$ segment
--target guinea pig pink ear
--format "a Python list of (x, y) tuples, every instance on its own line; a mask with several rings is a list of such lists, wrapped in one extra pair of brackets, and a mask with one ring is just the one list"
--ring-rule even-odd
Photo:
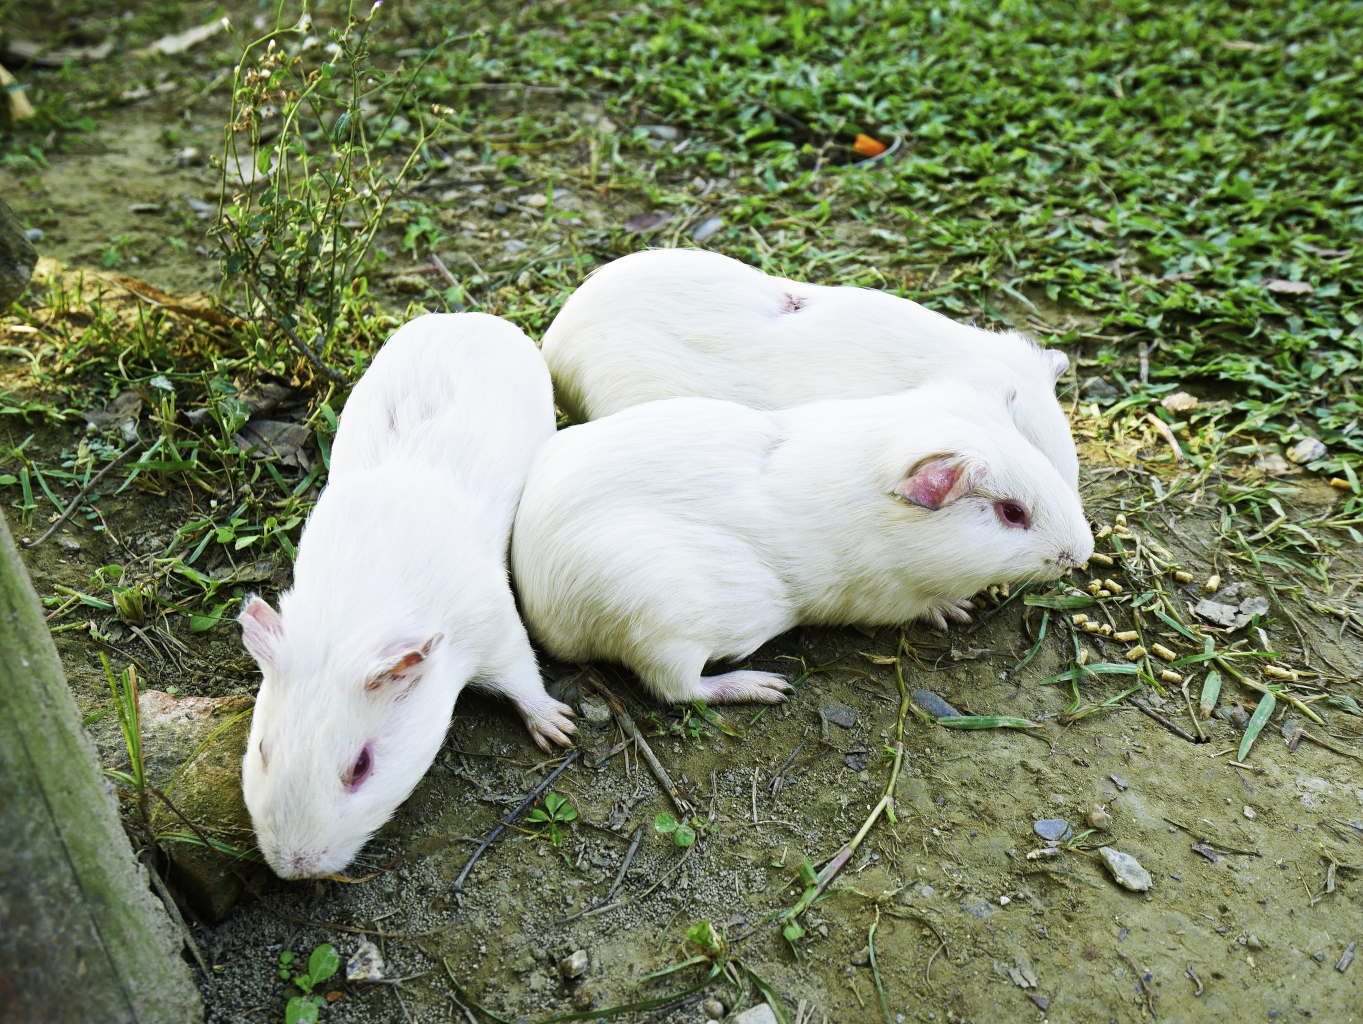
[(242, 627), (244, 645), (262, 668), (277, 668), (283, 641), (282, 621), (276, 611), (265, 601), (257, 595), (251, 595), (245, 602), (237, 620)]
[(984, 467), (976, 460), (957, 455), (937, 455), (920, 461), (894, 489), (893, 493), (911, 503), (933, 511), (943, 508), (973, 490), (984, 474)]
[(399, 644), (397, 649), (387, 652), (366, 678), (364, 688), (367, 693), (393, 689), (404, 690), (419, 680), (424, 671), (426, 662), (431, 652), (444, 636), (438, 632), (418, 648)]
[(1054, 349), (1042, 349), (1041, 354), (1044, 363), (1050, 368), (1054, 380), (1058, 380), (1069, 369), (1069, 361), (1067, 355), (1062, 351)]

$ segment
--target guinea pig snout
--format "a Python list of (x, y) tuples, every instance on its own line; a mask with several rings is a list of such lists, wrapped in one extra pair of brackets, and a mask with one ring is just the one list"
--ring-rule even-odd
[(323, 873), (319, 868), (326, 854), (322, 851), (311, 851), (299, 852), (289, 851), (266, 856), (272, 868), (279, 877), (290, 880), (314, 877)]

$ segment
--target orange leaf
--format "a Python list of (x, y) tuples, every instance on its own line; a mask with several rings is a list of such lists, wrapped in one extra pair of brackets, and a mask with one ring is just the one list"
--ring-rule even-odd
[(869, 157), (875, 157), (886, 151), (887, 146), (866, 134), (858, 134), (852, 147), (854, 151)]
[(325, 998), (328, 1003), (333, 1003), (339, 1000), (343, 997), (343, 993), (338, 990), (334, 990), (327, 993)]

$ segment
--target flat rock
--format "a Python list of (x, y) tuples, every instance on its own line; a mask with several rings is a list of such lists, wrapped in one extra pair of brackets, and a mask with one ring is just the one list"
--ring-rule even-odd
[(1120, 396), (1120, 391), (1103, 377), (1093, 376), (1084, 381), (1082, 388), (1083, 397), (1090, 399), (1101, 399), (1114, 398)]
[(982, 921), (988, 921), (996, 911), (994, 906), (986, 899), (976, 896), (967, 896), (962, 900), (961, 907), (962, 912)]
[(31, 279), (38, 260), (37, 252), (8, 205), (0, 198), (0, 309), (4, 309), (22, 296)]
[(746, 1010), (737, 1016), (733, 1018), (733, 1024), (777, 1024), (777, 1019), (771, 1008), (767, 1003), (763, 1002)]
[(1066, 819), (1044, 819), (1034, 823), (1034, 830), (1038, 836), (1052, 843), (1063, 841), (1072, 835), (1072, 828)]
[[(245, 697), (177, 699), (161, 691), (147, 690), (139, 695), (144, 758), (150, 784), (163, 791), (178, 811), (207, 837), (245, 851), (255, 852), (254, 835), (241, 791), (241, 764), (249, 735), (251, 699)], [(264, 879), (264, 867), (253, 859), (237, 859), (203, 846), (190, 826), (158, 800), (154, 806), (151, 825), (170, 855), (174, 879), (200, 915), (215, 922), (226, 915), (240, 894), (245, 880)], [(128, 758), (113, 710), (101, 719), (95, 735), (103, 763), (124, 768)]]
[(856, 722), (856, 713), (852, 708), (842, 705), (828, 705), (820, 708), (820, 715), (828, 722), (846, 728), (852, 728)]
[(371, 941), (365, 939), (346, 963), (346, 980), (354, 982), (376, 982), (382, 980), (385, 974), (385, 963), (379, 948)]
[(1103, 846), (1098, 851), (1115, 881), (1120, 885), (1133, 891), (1143, 892), (1151, 888), (1152, 878), (1149, 872), (1131, 855)]

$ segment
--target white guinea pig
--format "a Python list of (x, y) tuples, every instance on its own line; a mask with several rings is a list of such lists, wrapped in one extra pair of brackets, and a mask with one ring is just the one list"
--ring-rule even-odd
[(422, 315), (391, 336), (349, 398), (333, 445), (330, 479), (305, 527), (294, 568), (294, 587), (281, 597), (279, 614), (258, 596), (249, 599), (240, 616), (244, 640), (263, 673), (243, 768), (243, 792), (265, 860), (284, 879), (324, 875), (341, 870), (417, 785), (441, 747), (457, 696), (470, 681), (512, 699), (538, 745), (569, 742), (571, 710), (547, 695), (509, 586), (506, 562), (511, 522), (533, 454), (555, 429), (549, 374), (534, 344), (512, 324), (484, 314)]
[(1052, 578), (1086, 562), (1094, 543), (1079, 500), (1051, 463), (1016, 430), (1010, 410), (1011, 393), (946, 380), (880, 398), (822, 402), (771, 413), (717, 400), (682, 398), (647, 403), (558, 433), (536, 456), (517, 515), (512, 546), (513, 571), (530, 631), (557, 657), (570, 661), (605, 659), (624, 662), (664, 701), (777, 701), (788, 687), (781, 676), (753, 670), (702, 676), (707, 662), (744, 658), (769, 639), (799, 624), (895, 625), (917, 617), (968, 620), (966, 599), (988, 584)]
[(1063, 352), (1042, 349), (1021, 333), (998, 334), (955, 322), (914, 302), (871, 289), (820, 286), (769, 276), (734, 259), (702, 250), (660, 249), (634, 253), (595, 270), (568, 300), (543, 337), (542, 350), (556, 384), (560, 405), (578, 421), (592, 420), (645, 401), (688, 396), (722, 399), (761, 409), (782, 409), (821, 400), (870, 397), (901, 391), (945, 375), (1004, 384), (1017, 390), (1014, 410), (1021, 433), (1048, 457), (1077, 494), (1078, 462), (1068, 422), (1055, 397), (1054, 384), (1069, 365)]

